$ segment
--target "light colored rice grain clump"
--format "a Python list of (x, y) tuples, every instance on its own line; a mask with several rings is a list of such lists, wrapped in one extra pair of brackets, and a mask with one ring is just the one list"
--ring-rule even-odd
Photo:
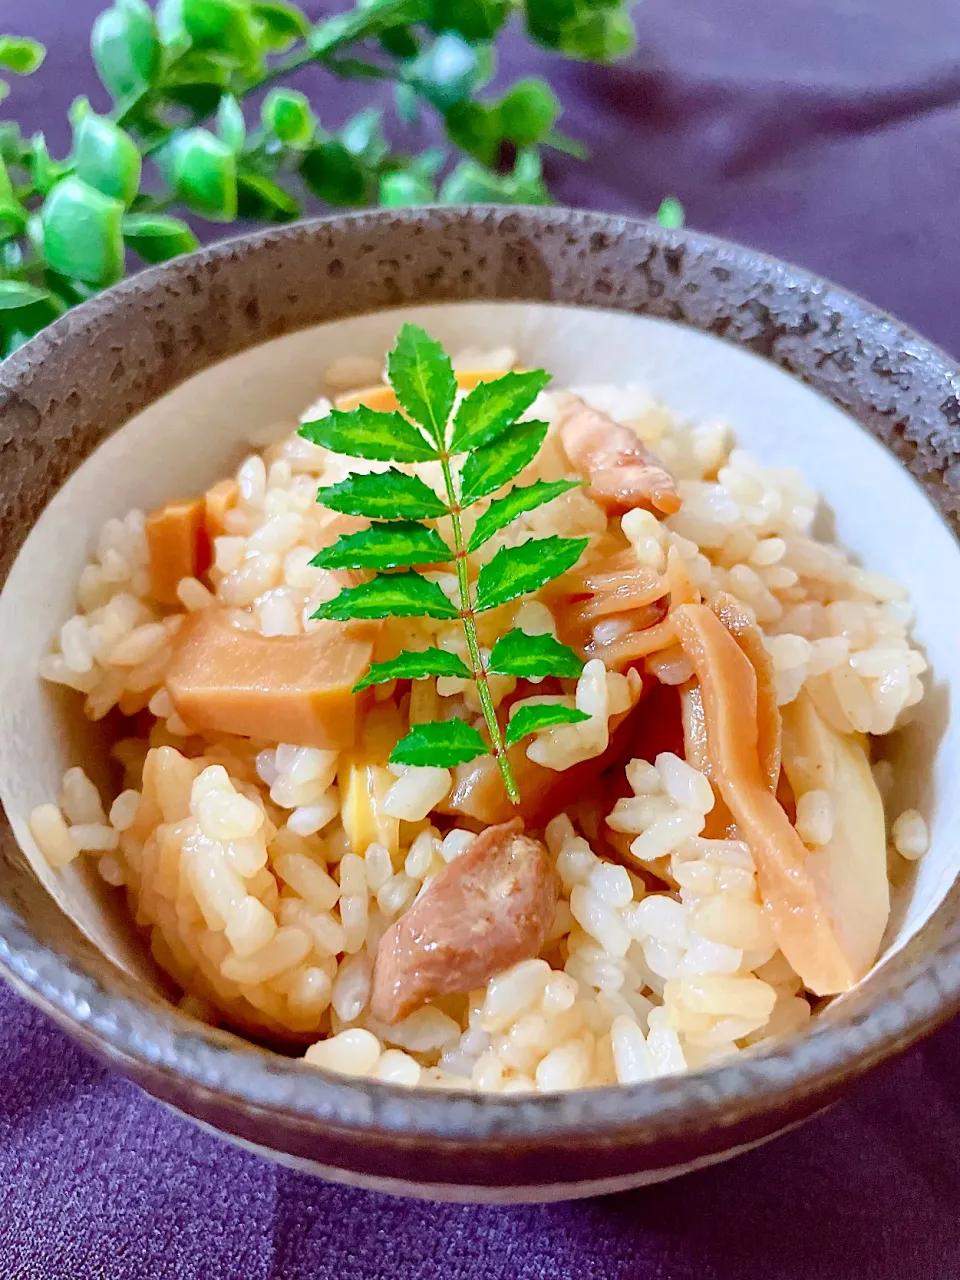
[[(313, 612), (341, 588), (337, 576), (310, 563), (339, 532), (341, 518), (315, 503), (317, 488), (387, 464), (351, 462), (298, 438), (291, 424), (270, 423), (236, 473), (238, 493), (204, 579), (183, 578), (174, 611), (153, 600), (143, 512), (107, 521), (77, 588), (77, 610), (40, 666), (43, 677), (80, 692), (93, 720), (114, 710), (153, 717), (150, 734), (116, 744), (125, 786), (108, 807), (82, 769), (67, 771), (57, 802), (36, 808), (29, 824), (38, 848), (56, 870), (89, 855), (101, 879), (123, 891), (156, 959), (188, 992), (182, 1007), (197, 1017), (304, 1046), (308, 1064), (406, 1087), (453, 1087), (515, 1094), (640, 1081), (704, 1066), (806, 1025), (811, 1005), (771, 935), (749, 847), (740, 840), (704, 838), (715, 795), (707, 777), (672, 753), (626, 765), (631, 794), (580, 828), (564, 813), (550, 821), (544, 836), (562, 887), (556, 917), (542, 954), (491, 978), (481, 989), (420, 1008), (391, 1028), (375, 1021), (369, 1007), (374, 960), (381, 937), (474, 838), (437, 809), (449, 802), (454, 779), (449, 769), (385, 767), (397, 724), (459, 715), (474, 724), (481, 710), (471, 683), (451, 678), (380, 687), (353, 751), (339, 753), (301, 745), (189, 734), (163, 684), (185, 615), (216, 606), (237, 626), (275, 637), (314, 630)], [(841, 549), (812, 537), (817, 497), (794, 471), (765, 467), (737, 448), (725, 423), (680, 424), (642, 388), (592, 387), (581, 392), (655, 448), (678, 479), (684, 506), (663, 522), (642, 509), (609, 519), (581, 488), (523, 517), (484, 544), (476, 564), (533, 535), (587, 536), (584, 571), (601, 572), (612, 547), (647, 575), (683, 572), (705, 597), (731, 592), (761, 625), (781, 706), (807, 692), (823, 718), (841, 733), (888, 734), (921, 698), (925, 660), (909, 639), (911, 612), (900, 586), (854, 565)], [(642, 677), (606, 669), (602, 657), (633, 625), (615, 612), (592, 623), (592, 654), (579, 679), (548, 695), (587, 713), (588, 721), (542, 731), (526, 747), (530, 760), (557, 771), (598, 756), (609, 746), (612, 723), (638, 701)], [(562, 612), (546, 592), (477, 619), (484, 658), (505, 628), (557, 636)], [(384, 623), (385, 652), (434, 645), (469, 658), (457, 623), (401, 618)], [(831, 841), (833, 814), (827, 792), (812, 790), (797, 803), (797, 831), (813, 851)], [(923, 856), (930, 839), (923, 817), (909, 809), (892, 824), (891, 843), (905, 859)], [(378, 381), (380, 362), (349, 358), (326, 370), (330, 394)], [(676, 644), (649, 658), (646, 679), (677, 684), (690, 678), (689, 664)], [(570, 475), (566, 456), (553, 432), (522, 482)], [(459, 368), (510, 367), (514, 352), (463, 353)], [(597, 823), (631, 869), (597, 856)], [(555, 397), (542, 393), (529, 413), (551, 423), (558, 413)], [(493, 701), (505, 708), (517, 680), (493, 677)], [(443, 565), (427, 575), (454, 599), (456, 577)], [(441, 482), (434, 463), (409, 468), (436, 490)], [(303, 419), (329, 414), (331, 402), (321, 396)], [(637, 866), (664, 887), (650, 891)], [(463, 515), (469, 537), (477, 513)]]

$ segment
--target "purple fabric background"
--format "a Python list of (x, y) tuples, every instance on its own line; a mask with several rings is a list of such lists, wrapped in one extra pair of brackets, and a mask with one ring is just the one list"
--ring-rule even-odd
[[(862, 1084), (847, 1101), (801, 1130), (730, 1164), (667, 1185), (582, 1204), (505, 1208), (421, 1205), (342, 1189), (276, 1168), (194, 1129), (94, 1062), (4, 987), (0, 991), (0, 1280), (127, 1280), (140, 1277), (347, 1280), (557, 1280), (570, 1275), (589, 1280), (737, 1280), (751, 1274), (767, 1280), (939, 1280), (960, 1275), (960, 1025), (951, 1026)], [(553, 189), (567, 203), (648, 214), (668, 190), (682, 197), (693, 226), (753, 244), (817, 270), (884, 306), (960, 355), (956, 201), (960, 176), (960, 13), (952, 0), (794, 0), (785, 6), (746, 0), (647, 0), (637, 11), (642, 51), (615, 70), (567, 66), (515, 44), (504, 62), (506, 73), (544, 71), (557, 83), (567, 110), (564, 127), (590, 143), (590, 163), (565, 162)], [(40, 76), (18, 85), (12, 105), (26, 129), (43, 126), (56, 146), (65, 144), (65, 107), (75, 92), (98, 93), (86, 53), (87, 32), (102, 0), (3, 0), (0, 27), (42, 38), (52, 51)], [(330, 124), (346, 111), (341, 87), (326, 89)]]

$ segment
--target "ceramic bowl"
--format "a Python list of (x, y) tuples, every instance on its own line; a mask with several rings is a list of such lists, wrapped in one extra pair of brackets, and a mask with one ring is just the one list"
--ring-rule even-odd
[[(561, 1199), (635, 1186), (726, 1158), (824, 1109), (860, 1075), (931, 1030), (960, 1007), (960, 805), (951, 781), (960, 770), (960, 592), (960, 551), (955, 536), (960, 500), (960, 374), (950, 359), (889, 317), (824, 281), (747, 249), (629, 219), (554, 209), (473, 208), (370, 213), (302, 224), (215, 246), (130, 279), (61, 319), (0, 366), (0, 769), (0, 966), (8, 981), (80, 1041), (164, 1102), (222, 1134), (300, 1168), (380, 1190), (451, 1199)], [(855, 990), (830, 1004), (805, 1031), (708, 1070), (631, 1086), (550, 1096), (505, 1097), (419, 1092), (332, 1076), (194, 1021), (177, 1010), (116, 895), (76, 865), (55, 876), (44, 869), (25, 827), (30, 807), (55, 796), (62, 769), (77, 762), (105, 778), (106, 752), (96, 730), (36, 678), (37, 659), (72, 608), (73, 585), (105, 518), (201, 488), (237, 463), (251, 431), (274, 419), (290, 419), (321, 390), (325, 365), (341, 354), (383, 355), (402, 315), (413, 316), (452, 346), (512, 344), (526, 365), (544, 365), (564, 381), (641, 381), (685, 417), (727, 417), (741, 441), (768, 463), (799, 466), (825, 497), (839, 539), (870, 566), (909, 585), (932, 674), (921, 712), (897, 740), (899, 803), (921, 808), (933, 834), (931, 852), (899, 886), (881, 962)]]

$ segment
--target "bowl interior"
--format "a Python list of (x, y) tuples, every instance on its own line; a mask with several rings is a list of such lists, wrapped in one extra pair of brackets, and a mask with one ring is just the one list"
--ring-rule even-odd
[(83, 719), (79, 698), (53, 691), (37, 678), (37, 663), (59, 626), (73, 613), (76, 582), (106, 518), (198, 491), (233, 469), (271, 423), (286, 431), (322, 389), (324, 368), (341, 355), (384, 356), (402, 319), (417, 320), (450, 348), (514, 346), (523, 365), (547, 367), (560, 386), (608, 382), (643, 385), (684, 418), (729, 420), (738, 442), (767, 465), (796, 467), (823, 496), (822, 533), (833, 535), (866, 566), (908, 585), (916, 615), (915, 634), (930, 660), (926, 695), (910, 722), (888, 742), (896, 777), (888, 818), (908, 807), (920, 808), (931, 828), (932, 848), (913, 871), (899, 871), (881, 964), (918, 932), (940, 904), (960, 870), (960, 797), (951, 782), (960, 771), (960, 599), (943, 584), (960, 580), (960, 547), (938, 513), (900, 463), (844, 412), (770, 363), (708, 335), (653, 318), (581, 308), (522, 303), (462, 303), (384, 311), (313, 327), (255, 347), (200, 373), (158, 400), (109, 438), (76, 472), (44, 511), (23, 547), (0, 597), (0, 796), (16, 836), (39, 877), (66, 913), (115, 964), (162, 990), (164, 985), (131, 923), (121, 895), (103, 884), (86, 861), (52, 874), (33, 844), (26, 821), (33, 806), (55, 798), (65, 768), (81, 763), (108, 794), (112, 792), (104, 731)]

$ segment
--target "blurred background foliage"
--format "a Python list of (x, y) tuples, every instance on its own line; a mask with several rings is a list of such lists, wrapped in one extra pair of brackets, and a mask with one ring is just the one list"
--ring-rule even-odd
[[(546, 79), (526, 76), (494, 93), (498, 41), (508, 27), (521, 28), (527, 40), (566, 58), (608, 63), (632, 51), (636, 38), (627, 0), (359, 0), (353, 8), (313, 22), (289, 0), (116, 0), (92, 24), (91, 58), (113, 105), (99, 113), (81, 96), (69, 108), (73, 144), (64, 159), (54, 159), (42, 131), (25, 138), (15, 119), (0, 123), (0, 353), (8, 354), (71, 306), (121, 278), (139, 263), (157, 263), (197, 247), (196, 221), (283, 223), (319, 209), (476, 202), (548, 204), (543, 157), (552, 152), (576, 162), (586, 150), (558, 127), (563, 107)], [(392, 107), (368, 106), (337, 122), (321, 121), (309, 98), (288, 80), (310, 64), (336, 80), (361, 82), (381, 102), (387, 85)], [(28, 36), (0, 36), (0, 98), (43, 65), (45, 49)], [(658, 215), (667, 226), (682, 223), (681, 206), (668, 198)], [(443, 145), (424, 145), (438, 131)]]

